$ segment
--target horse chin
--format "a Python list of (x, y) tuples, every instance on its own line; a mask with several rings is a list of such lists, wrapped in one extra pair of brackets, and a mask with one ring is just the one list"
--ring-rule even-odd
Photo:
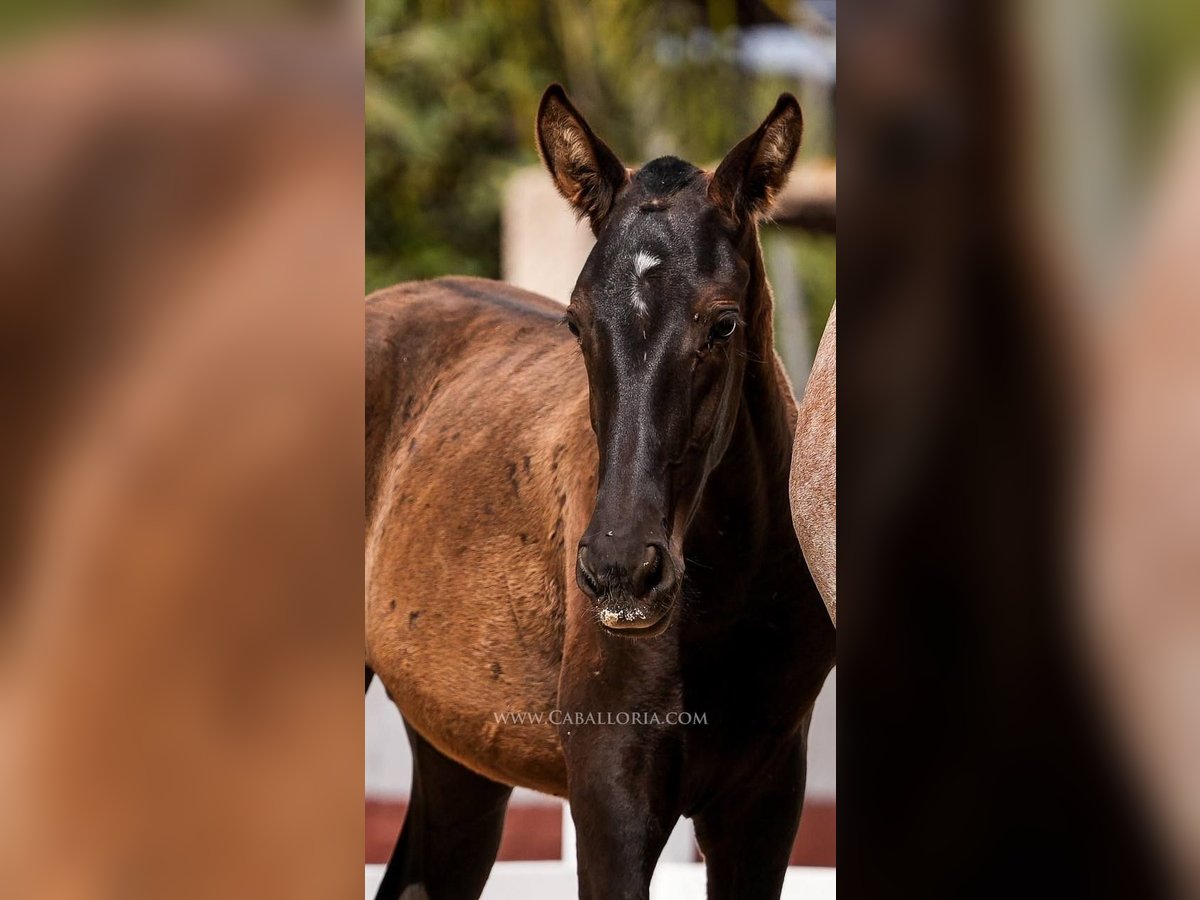
[(596, 618), (605, 632), (616, 636), (644, 638), (657, 636), (666, 630), (669, 625), (675, 605), (675, 597), (668, 598), (655, 598), (650, 601), (629, 601), (605, 602), (600, 605)]

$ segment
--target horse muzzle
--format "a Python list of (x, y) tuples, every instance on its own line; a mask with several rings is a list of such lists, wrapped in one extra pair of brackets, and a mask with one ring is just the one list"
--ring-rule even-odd
[(682, 565), (674, 559), (670, 548), (662, 542), (641, 542), (621, 541), (611, 532), (604, 532), (597, 538), (586, 538), (579, 545), (576, 572), (578, 585), (594, 606), (598, 622), (608, 631), (628, 636), (652, 636), (665, 630), (682, 584)]

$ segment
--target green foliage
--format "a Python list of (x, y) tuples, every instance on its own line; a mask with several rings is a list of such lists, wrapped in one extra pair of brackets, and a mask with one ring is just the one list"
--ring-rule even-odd
[(818, 345), (835, 298), (836, 290), (836, 243), (833, 236), (800, 233), (794, 238), (799, 270), (807, 305), (807, 317), (810, 346), (815, 350)]
[(1120, 109), (1136, 161), (1143, 164), (1152, 158), (1173, 122), (1183, 91), (1193, 84), (1200, 55), (1200, 3), (1175, 0), (1109, 0), (1100, 8), (1111, 15), (1112, 54), (1120, 87)]

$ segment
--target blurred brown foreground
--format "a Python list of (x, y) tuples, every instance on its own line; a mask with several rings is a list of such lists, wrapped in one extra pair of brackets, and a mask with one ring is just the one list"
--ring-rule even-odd
[(841, 6), (838, 77), (838, 270), (839, 893), (849, 897), (1195, 897), (1200, 889), (1200, 6), (1151, 1), (976, 4), (942, 0), (883, 0)]
[(361, 891), (361, 671), (361, 566), (362, 38), (359, 24), (329, 25), (103, 25), (10, 48), (0, 70), (0, 383), (6, 417), (0, 456), (0, 896), (12, 898), (354, 897)]

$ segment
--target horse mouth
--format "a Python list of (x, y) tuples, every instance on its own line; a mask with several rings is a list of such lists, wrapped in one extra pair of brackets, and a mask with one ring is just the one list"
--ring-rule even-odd
[(599, 609), (597, 619), (606, 632), (615, 635), (629, 637), (653, 637), (663, 632), (669, 624), (674, 603), (668, 602), (649, 606), (641, 604), (636, 605), (604, 606)]

